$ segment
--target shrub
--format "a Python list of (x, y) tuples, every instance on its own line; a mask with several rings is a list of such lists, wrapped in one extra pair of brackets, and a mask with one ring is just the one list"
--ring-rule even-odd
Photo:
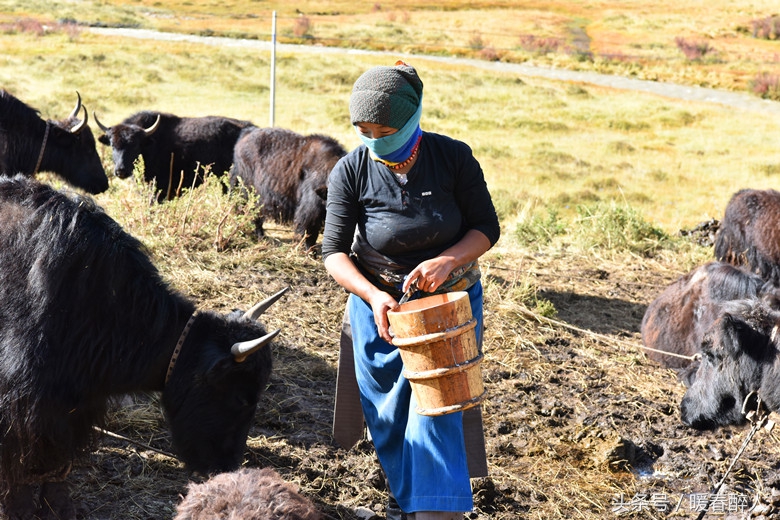
[(532, 35), (522, 35), (519, 40), (519, 46), (523, 50), (537, 54), (544, 54), (553, 53), (559, 51), (563, 45), (563, 41), (561, 39), (548, 37), (549, 38), (543, 38)]
[(752, 37), (770, 40), (777, 40), (780, 36), (780, 16), (776, 15), (774, 15), (764, 18), (751, 21), (752, 29)]
[(246, 197), (237, 196), (237, 191), (225, 194), (229, 177), (212, 175), (208, 168), (203, 168), (204, 180), (202, 185), (193, 189), (183, 187), (181, 195), (163, 204), (149, 203), (156, 199), (155, 186), (143, 180), (143, 173), (139, 165), (134, 171), (132, 179), (113, 183), (109, 190), (110, 195), (100, 197), (101, 204), (110, 215), (122, 215), (121, 223), (130, 232), (144, 238), (144, 242), (150, 249), (170, 252), (182, 249), (194, 251), (210, 250), (220, 252), (230, 249), (254, 245), (254, 221), (259, 210), (253, 192)]
[(469, 48), (474, 51), (480, 51), (485, 47), (484, 42), (480, 33), (478, 32), (474, 32), (471, 37), (468, 44)]
[(293, 32), (294, 36), (299, 38), (310, 37), (310, 32), (312, 28), (312, 24), (310, 19), (305, 16), (300, 16), (294, 21)]
[(77, 40), (81, 33), (81, 29), (77, 23), (72, 21), (66, 21), (60, 24), (60, 29), (67, 35), (68, 39), (72, 42)]
[(44, 36), (45, 30), (43, 24), (39, 21), (35, 19), (29, 18), (25, 18), (20, 20), (16, 23), (17, 32), (28, 33), (33, 34), (37, 36)]
[(514, 234), (519, 243), (526, 246), (533, 245), (539, 246), (549, 244), (555, 236), (563, 235), (565, 231), (565, 227), (564, 223), (560, 221), (556, 209), (548, 208), (546, 217), (535, 215), (529, 215), (519, 221), (516, 226)]
[(495, 189), (491, 191), (491, 196), (495, 209), (500, 221), (504, 221), (518, 213), (521, 209), (521, 204), (520, 199), (504, 189)]
[(690, 42), (681, 37), (677, 37), (675, 40), (676, 45), (683, 53), (687, 59), (692, 61), (701, 59), (708, 55), (714, 54), (717, 51), (707, 42)]
[(767, 176), (780, 175), (780, 163), (769, 163), (765, 164), (761, 164), (753, 167), (753, 170), (757, 172)]
[[(556, 317), (557, 313), (554, 303), (540, 295), (539, 288), (535, 285), (531, 279), (526, 279), (519, 283), (515, 282), (508, 286), (502, 288), (504, 301), (518, 303), (523, 305), (535, 314), (548, 318), (552, 318)], [(528, 316), (524, 314), (517, 317), (526, 322)], [(516, 307), (508, 311), (510, 315), (515, 314)]]
[(669, 238), (665, 232), (645, 221), (638, 211), (626, 205), (622, 206), (614, 202), (608, 204), (604, 203), (598, 203), (592, 206), (579, 206), (572, 236), (577, 237), (584, 248), (604, 248), (612, 250), (626, 251), (648, 255), (657, 250), (662, 248)]
[(493, 46), (487, 46), (479, 51), (478, 56), (482, 59), (486, 61), (500, 61), (500, 55)]
[(773, 74), (762, 72), (753, 78), (749, 83), (749, 90), (753, 93), (764, 99), (776, 100), (780, 100), (780, 76)]

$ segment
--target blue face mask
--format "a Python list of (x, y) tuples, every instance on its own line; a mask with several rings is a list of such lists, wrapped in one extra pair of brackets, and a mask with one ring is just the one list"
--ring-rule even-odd
[(419, 138), (421, 131), (419, 125), (422, 109), (422, 99), (417, 110), (410, 118), (401, 129), (390, 135), (375, 139), (367, 137), (360, 133), (359, 127), (355, 126), (356, 131), (361, 140), (367, 147), (371, 153), (372, 157), (380, 159), (387, 162), (391, 162), (395, 163), (402, 162), (408, 158), (412, 148)]

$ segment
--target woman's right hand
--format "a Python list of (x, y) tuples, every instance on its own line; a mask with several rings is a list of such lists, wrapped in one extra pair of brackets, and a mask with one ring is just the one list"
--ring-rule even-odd
[(346, 253), (334, 253), (326, 258), (324, 262), (327, 271), (337, 282), (349, 292), (355, 294), (371, 305), (375, 321), (380, 337), (388, 342), (392, 342), (392, 337), (389, 332), (389, 322), (387, 318), (387, 312), (396, 308), (398, 304), (390, 294), (379, 289), (368, 281), (351, 260)]
[(398, 307), (397, 301), (389, 294), (378, 289), (373, 292), (369, 301), (373, 311), (375, 324), (376, 324), (380, 337), (389, 343), (392, 343), (392, 337), (389, 331), (389, 321), (387, 317), (387, 312)]

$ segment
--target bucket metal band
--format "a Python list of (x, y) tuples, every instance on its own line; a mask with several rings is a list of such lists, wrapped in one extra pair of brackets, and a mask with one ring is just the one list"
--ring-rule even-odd
[(486, 395), (486, 391), (483, 391), (480, 395), (456, 404), (434, 408), (425, 408), (417, 407), (416, 412), (421, 415), (432, 416), (438, 416), (461, 411), (477, 406), (483, 401)]
[(447, 375), (462, 372), (480, 363), (483, 358), (483, 354), (479, 354), (478, 356), (463, 363), (457, 364), (450, 367), (445, 367), (417, 372), (406, 370), (404, 370), (403, 376), (412, 381), (431, 379), (438, 378)]
[(441, 332), (432, 333), (420, 336), (407, 338), (392, 338), (393, 345), (401, 348), (420, 345), (446, 340), (460, 335), (476, 327), (477, 323), (476, 319), (472, 317), (471, 319), (464, 323)]

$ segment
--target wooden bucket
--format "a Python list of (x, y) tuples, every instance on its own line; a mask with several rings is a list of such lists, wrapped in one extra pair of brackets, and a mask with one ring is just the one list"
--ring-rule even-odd
[(429, 296), (404, 303), (396, 310), (388, 312), (388, 318), (394, 335), (393, 344), (399, 348), (404, 365), (404, 375), (409, 381), (418, 403), (417, 414), (436, 416), (465, 410), (481, 403), (485, 394), (480, 368), (482, 357), (478, 350), (475, 331), (476, 321), (472, 316), (468, 293), (461, 291)]

